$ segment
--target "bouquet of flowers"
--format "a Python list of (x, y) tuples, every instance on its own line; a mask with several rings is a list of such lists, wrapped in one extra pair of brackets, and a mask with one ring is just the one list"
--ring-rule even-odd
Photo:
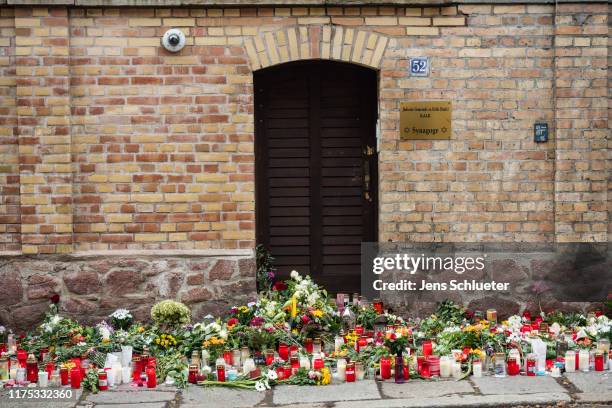
[(131, 325), (133, 321), (133, 317), (129, 310), (125, 309), (117, 309), (109, 316), (111, 324), (111, 326), (115, 329), (128, 330)]

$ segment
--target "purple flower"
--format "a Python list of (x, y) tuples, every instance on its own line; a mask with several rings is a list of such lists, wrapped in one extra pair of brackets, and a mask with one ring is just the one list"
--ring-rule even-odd
[(275, 276), (274, 272), (270, 271), (267, 274), (267, 276), (269, 280), (273, 280), (275, 277)]
[(264, 324), (264, 319), (261, 317), (257, 316), (252, 319), (250, 323), (252, 325), (250, 326), (258, 327)]

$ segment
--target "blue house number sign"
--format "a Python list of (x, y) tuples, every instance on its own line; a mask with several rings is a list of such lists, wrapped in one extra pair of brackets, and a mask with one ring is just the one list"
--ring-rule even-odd
[(410, 60), (410, 72), (412, 76), (429, 76), (430, 66), (430, 62), (429, 57), (415, 57)]
[(537, 143), (543, 143), (548, 141), (548, 124), (546, 123), (535, 123), (534, 126), (534, 141)]

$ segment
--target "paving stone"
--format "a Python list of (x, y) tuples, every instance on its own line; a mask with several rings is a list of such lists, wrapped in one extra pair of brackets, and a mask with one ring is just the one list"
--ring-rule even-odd
[(100, 392), (97, 394), (93, 394), (87, 395), (85, 401), (97, 404), (138, 404), (142, 403), (163, 402), (174, 400), (176, 395), (174, 391), (167, 391), (149, 390), (145, 388), (137, 388), (139, 389), (112, 391)]
[(612, 402), (612, 372), (606, 372), (601, 373), (595, 372), (590, 372), (588, 373), (566, 373), (566, 377), (582, 392), (577, 394), (576, 396), (580, 401), (589, 402)]
[(377, 385), (374, 381), (369, 380), (352, 383), (334, 384), (320, 387), (310, 386), (281, 386), (275, 387), (273, 397), (273, 403), (279, 405), (286, 404), (309, 403), (362, 400), (379, 399), (380, 395)]
[(266, 393), (252, 390), (238, 390), (219, 387), (212, 387), (190, 386), (181, 392), (182, 401), (180, 404), (180, 408), (200, 407), (204, 406), (211, 407), (233, 407), (237, 408), (244, 407), (252, 407), (262, 402), (266, 396)]
[(410, 381), (404, 384), (397, 384), (393, 382), (382, 382), (382, 392), (384, 396), (392, 398), (407, 398), (420, 397), (424, 398), (441, 396), (455, 394), (459, 394), (474, 393), (475, 391), (471, 384), (467, 381), (443, 380), (437, 381)]
[(98, 408), (164, 408), (168, 402), (155, 402), (153, 403), (137, 403), (131, 404), (133, 403), (121, 404), (96, 404), (95, 407)]
[(548, 376), (538, 376), (534, 377), (520, 376), (508, 376), (503, 378), (499, 378), (491, 376), (486, 376), (479, 378), (470, 377), (474, 384), (479, 388), (481, 393), (486, 395), (491, 394), (525, 394), (548, 393), (563, 393), (567, 391), (552, 378)]
[(395, 399), (387, 399), (364, 401), (340, 402), (334, 404), (334, 408), (404, 408), (461, 407), (471, 407), (478, 406), (497, 407), (501, 405), (534, 404), (555, 404), (559, 402), (567, 402), (571, 401), (570, 395), (563, 393), (540, 393), (523, 395), (515, 394), (493, 395), (457, 395), (433, 398), (422, 397)]

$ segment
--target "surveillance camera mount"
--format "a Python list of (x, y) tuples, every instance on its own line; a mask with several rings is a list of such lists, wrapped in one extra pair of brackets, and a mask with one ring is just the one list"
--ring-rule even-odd
[(177, 29), (170, 29), (165, 32), (163, 36), (161, 41), (163, 47), (167, 50), (171, 52), (177, 52), (184, 48), (185, 44), (185, 36), (183, 32)]

